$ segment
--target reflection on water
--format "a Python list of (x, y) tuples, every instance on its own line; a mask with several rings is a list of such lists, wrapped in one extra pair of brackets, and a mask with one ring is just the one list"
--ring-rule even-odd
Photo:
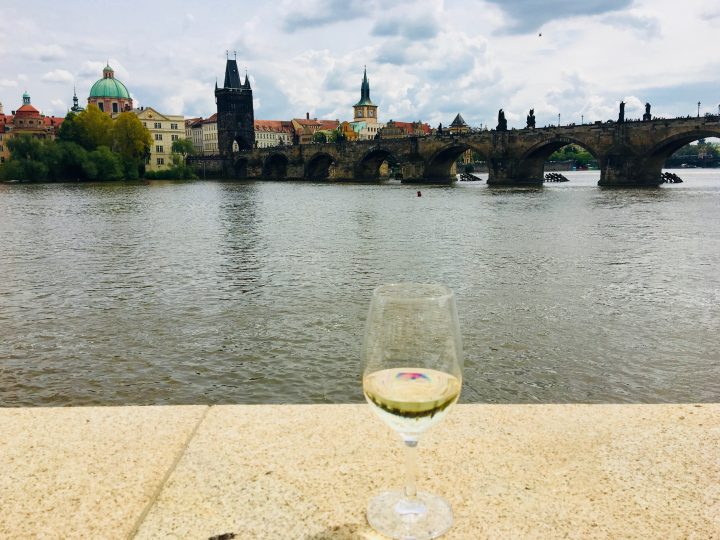
[(466, 355), (463, 401), (506, 402), (626, 402), (719, 401), (720, 347), (716, 335), (720, 312), (720, 171), (677, 171), (687, 182), (654, 189), (612, 190), (597, 188), (597, 173), (565, 173), (572, 181), (533, 189), (489, 187), (483, 183), (460, 183), (453, 187), (422, 187), (423, 197), (415, 197), (417, 187), (391, 183), (377, 186), (310, 183), (159, 182), (132, 184), (0, 185), (0, 405), (37, 405), (290, 402), (295, 403), (361, 401), (358, 358), (371, 289), (379, 283), (405, 280), (443, 282), (457, 291)]

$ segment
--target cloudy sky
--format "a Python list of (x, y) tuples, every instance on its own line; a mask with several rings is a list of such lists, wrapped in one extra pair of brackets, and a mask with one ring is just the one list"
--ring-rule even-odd
[(717, 112), (720, 102), (720, 56), (716, 42), (720, 25), (719, 0), (361, 0), (192, 1), (180, 0), (127, 1), (120, 3), (44, 0), (2, 0), (0, 7), (0, 100), (8, 113), (20, 105), (23, 91), (29, 91), (33, 104), (46, 114), (63, 115), (71, 104), (74, 84), (82, 103), (108, 60), (139, 105), (152, 106), (162, 112), (206, 117), (215, 112), (213, 89), (217, 77), (222, 84), (226, 50), (235, 51), (241, 71), (246, 67), (253, 85), (256, 119), (289, 119), (310, 113), (313, 117), (349, 119), (360, 92), (363, 66), (367, 65), (373, 101), (379, 106), (379, 118), (448, 124), (459, 111), (471, 126), (495, 125), (498, 108), (504, 108), (510, 127), (523, 127), (528, 108), (534, 107), (539, 125), (556, 123), (558, 113), (563, 123), (616, 118), (619, 100), (625, 100), (627, 117), (641, 117), (645, 101), (650, 101), (657, 116), (695, 115), (700, 100), (702, 113)]

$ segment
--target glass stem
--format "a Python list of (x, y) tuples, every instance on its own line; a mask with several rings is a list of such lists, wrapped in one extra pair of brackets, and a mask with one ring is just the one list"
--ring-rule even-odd
[(405, 495), (408, 499), (415, 499), (417, 491), (416, 487), (417, 465), (417, 456), (416, 458), (418, 439), (416, 438), (404, 438), (406, 469), (406, 478), (404, 491)]

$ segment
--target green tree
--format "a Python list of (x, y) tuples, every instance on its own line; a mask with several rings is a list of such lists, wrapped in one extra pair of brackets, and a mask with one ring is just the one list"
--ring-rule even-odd
[(49, 168), (46, 162), (47, 154), (44, 141), (26, 134), (22, 134), (13, 137), (7, 142), (11, 155), (10, 159), (6, 165), (3, 172), (7, 179), (14, 179), (32, 181), (42, 181), (48, 179)]
[(193, 145), (191, 140), (187, 138), (183, 138), (172, 142), (172, 146), (171, 149), (172, 153), (181, 156), (183, 166), (186, 162), (187, 156), (192, 155), (194, 151)]
[(320, 131), (316, 131), (313, 135), (313, 139), (312, 137), (313, 142), (320, 143), (325, 143), (327, 142), (327, 138), (324, 132)]
[(112, 148), (119, 156), (127, 178), (137, 178), (139, 174), (139, 170), (146, 158), (150, 155), (151, 139), (150, 133), (134, 113), (130, 112), (124, 112), (119, 115), (115, 121), (112, 132), (112, 137), (113, 141)]
[(102, 180), (117, 180), (123, 178), (123, 169), (119, 157), (108, 148), (109, 147), (101, 146), (88, 155), (87, 163), (92, 163), (97, 174), (95, 179)]
[(103, 112), (95, 104), (89, 104), (87, 109), (74, 116), (66, 130), (62, 140), (75, 142), (79, 144), (87, 150), (93, 150), (100, 146), (104, 146), (111, 147), (113, 139), (113, 121), (111, 117)]

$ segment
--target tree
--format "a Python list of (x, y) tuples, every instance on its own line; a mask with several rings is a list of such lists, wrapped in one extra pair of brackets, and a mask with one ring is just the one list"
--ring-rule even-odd
[(47, 180), (48, 176), (49, 168), (45, 161), (46, 156), (45, 141), (39, 139), (26, 134), (22, 134), (12, 137), (8, 142), (8, 147), (11, 153), (11, 158), (5, 166), (3, 173), (7, 179), (15, 179), (33, 181), (40, 181)]
[(74, 116), (60, 139), (78, 143), (84, 148), (91, 151), (100, 146), (104, 146), (111, 147), (113, 138), (113, 121), (111, 117), (103, 112), (94, 104), (89, 104), (87, 109)]
[(321, 131), (316, 131), (313, 135), (312, 141), (318, 143), (325, 143), (327, 142), (327, 138), (325, 134)]
[(179, 154), (182, 158), (182, 164), (184, 165), (188, 156), (194, 153), (193, 145), (191, 140), (187, 138), (183, 138), (172, 142), (171, 150), (173, 154)]
[(123, 112), (116, 118), (112, 131), (112, 148), (120, 157), (127, 178), (137, 178), (139, 173), (140, 166), (150, 154), (150, 149), (152, 143), (150, 133), (134, 113), (130, 112)]

